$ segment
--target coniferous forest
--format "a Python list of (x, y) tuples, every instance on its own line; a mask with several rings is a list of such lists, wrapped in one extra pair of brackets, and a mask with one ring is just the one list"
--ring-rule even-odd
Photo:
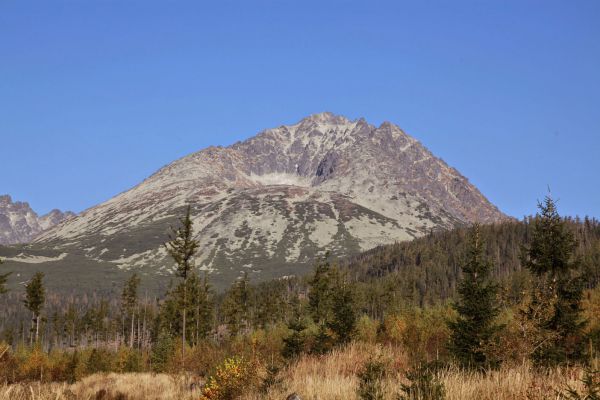
[[(353, 365), (341, 375), (352, 375), (354, 395), (362, 399), (404, 398), (429, 399), (455, 398), (452, 376), (478, 373), (484, 380), (523, 366), (532, 378), (525, 389), (531, 398), (545, 398), (550, 391), (566, 398), (594, 399), (599, 394), (597, 366), (600, 341), (600, 221), (561, 218), (551, 197), (545, 199), (537, 215), (520, 221), (508, 220), (492, 225), (476, 225), (435, 232), (414, 241), (381, 246), (349, 259), (334, 259), (326, 254), (314, 261), (314, 271), (308, 276), (283, 278), (257, 284), (243, 274), (223, 293), (212, 289), (209, 274), (199, 274), (192, 265), (197, 249), (189, 209), (164, 243), (177, 268), (169, 291), (157, 297), (140, 291), (140, 277), (134, 272), (122, 285), (120, 296), (104, 297), (95, 294), (79, 297), (45, 291), (43, 272), (39, 272), (18, 291), (6, 291), (6, 281), (14, 278), (9, 270), (0, 275), (0, 380), (6, 384), (35, 381), (72, 383), (110, 372), (168, 374), (184, 378), (187, 397), (205, 399), (272, 398), (291, 390), (284, 381), (292, 381), (301, 397), (294, 372), (338, 357)], [(578, 377), (572, 385), (551, 376), (570, 373)]]

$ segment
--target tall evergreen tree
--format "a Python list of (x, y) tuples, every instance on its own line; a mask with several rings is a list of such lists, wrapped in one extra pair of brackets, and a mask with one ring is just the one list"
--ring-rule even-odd
[(158, 373), (162, 373), (167, 372), (168, 365), (169, 359), (173, 353), (174, 344), (170, 333), (165, 330), (160, 330), (157, 338), (152, 350), (150, 357), (151, 366), (153, 371)]
[[(9, 272), (10, 273), (0, 274), (0, 295), (5, 293), (7, 292), (6, 285), (6, 284), (8, 277), (11, 273)], [(0, 258), (0, 265), (4, 263), (2, 261)]]
[(175, 288), (170, 287), (167, 292), (164, 299), (160, 305), (160, 309), (157, 317), (155, 335), (164, 330), (164, 331), (168, 332), (174, 337), (181, 336), (182, 325), (181, 310), (181, 303), (183, 290), (181, 282)]
[(222, 312), (230, 334), (232, 336), (236, 336), (239, 332), (250, 328), (251, 314), (250, 316), (251, 296), (251, 290), (247, 273), (244, 273), (244, 275), (235, 281), (224, 299), (222, 307)]
[(331, 292), (332, 280), (330, 275), (332, 268), (328, 259), (328, 254), (323, 259), (319, 260), (315, 266), (314, 272), (308, 283), (309, 283), (308, 304), (310, 313), (313, 320), (316, 324), (323, 324), (329, 317), (331, 309)]
[(131, 324), (129, 345), (132, 349), (134, 340), (134, 328), (135, 314), (138, 304), (138, 288), (140, 283), (140, 279), (136, 272), (126, 281), (123, 289), (121, 299), (121, 304), (122, 312), (125, 316), (129, 318)]
[(171, 228), (170, 241), (164, 245), (168, 253), (173, 259), (177, 266), (177, 274), (183, 281), (184, 285), (182, 307), (181, 306), (182, 324), (182, 363), (185, 359), (186, 335), (186, 320), (188, 307), (187, 290), (187, 280), (194, 267), (193, 260), (198, 248), (198, 243), (193, 237), (193, 224), (191, 218), (191, 207), (188, 206), (184, 217), (180, 219), (180, 225), (177, 229)]
[(354, 333), (357, 319), (355, 302), (352, 288), (345, 280), (340, 277), (333, 288), (331, 307), (331, 315), (326, 324), (329, 329), (334, 333), (335, 337), (336, 343), (342, 345), (348, 343), (351, 339)]
[(458, 313), (458, 320), (447, 322), (451, 332), (449, 349), (457, 361), (464, 367), (479, 369), (489, 367), (493, 361), (488, 357), (486, 350), (499, 326), (494, 322), (499, 312), (497, 294), (497, 285), (490, 281), (491, 263), (484, 257), (484, 245), (481, 239), (479, 226), (475, 225), (472, 230), (466, 260), (462, 268), (463, 276), (458, 288), (458, 300), (453, 306)]
[(297, 311), (292, 319), (288, 323), (287, 327), (291, 332), (288, 336), (283, 339), (283, 343), (282, 356), (287, 359), (293, 359), (300, 355), (303, 352), (305, 343), (305, 338), (303, 333), (306, 328), (305, 324), (301, 317), (300, 313)]
[(333, 345), (346, 343), (351, 339), (356, 323), (356, 316), (353, 291), (336, 265), (332, 266), (328, 260), (328, 254), (316, 264), (313, 276), (309, 279), (308, 308), (313, 320), (320, 328), (315, 338), (313, 352), (324, 353)]
[(533, 274), (536, 280), (529, 305), (525, 312), (526, 317), (534, 321), (539, 334), (539, 340), (532, 355), (536, 362), (555, 364), (582, 359), (584, 346), (582, 329), (586, 325), (581, 314), (581, 302), (584, 282), (578, 272), (580, 265), (579, 259), (575, 255), (577, 244), (573, 232), (569, 230), (564, 220), (559, 216), (555, 203), (551, 197), (547, 196), (544, 201), (538, 205), (539, 212), (534, 221), (531, 242), (524, 252), (522, 259), (523, 266)]
[(188, 307), (189, 322), (188, 335), (193, 338), (193, 342), (196, 344), (201, 340), (207, 338), (212, 328), (214, 313), (214, 309), (212, 299), (212, 290), (206, 274), (202, 280), (193, 272), (188, 279), (187, 289), (189, 298)]
[(212, 330), (215, 316), (215, 310), (213, 296), (213, 290), (208, 278), (208, 274), (205, 273), (200, 287), (199, 298), (197, 305), (197, 316), (198, 320), (197, 329), (199, 339), (207, 339)]
[(40, 315), (45, 302), (45, 290), (43, 283), (44, 274), (41, 272), (36, 272), (29, 282), (25, 285), (26, 293), (26, 297), (24, 302), (26, 307), (33, 315), (33, 319), (35, 326), (35, 341), (37, 344), (39, 337), (39, 329)]

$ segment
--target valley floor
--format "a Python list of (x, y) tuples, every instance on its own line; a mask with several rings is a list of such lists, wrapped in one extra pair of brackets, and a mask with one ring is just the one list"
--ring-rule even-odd
[[(359, 380), (357, 376), (365, 363), (374, 354), (381, 353), (380, 357), (388, 362), (388, 375), (383, 382), (385, 400), (396, 400), (402, 383), (406, 383), (407, 358), (395, 348), (384, 348), (367, 344), (353, 344), (342, 350), (332, 352), (324, 356), (304, 356), (283, 370), (280, 376), (281, 382), (277, 384), (266, 394), (260, 393), (255, 389), (250, 389), (242, 396), (241, 400), (283, 400), (292, 392), (297, 392), (302, 400), (337, 400), (358, 399), (356, 392)], [(31, 383), (0, 386), (0, 400), (69, 400), (73, 399), (110, 400), (166, 399), (171, 400), (200, 399), (201, 391), (198, 382), (189, 377), (147, 373), (123, 374), (108, 373), (91, 375), (74, 384), (58, 383), (49, 384)], [(520, 400), (564, 399), (560, 394), (569, 386), (580, 391), (583, 371), (579, 368), (567, 368), (536, 371), (527, 364), (508, 367), (483, 375), (451, 369), (439, 372), (438, 379), (444, 386), (447, 400)]]

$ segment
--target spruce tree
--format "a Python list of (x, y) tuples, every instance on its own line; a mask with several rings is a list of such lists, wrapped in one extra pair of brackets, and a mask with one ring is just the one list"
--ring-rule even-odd
[(332, 289), (331, 304), (331, 315), (326, 325), (335, 335), (336, 344), (341, 345), (348, 343), (354, 334), (357, 318), (355, 308), (356, 310), (352, 287), (340, 277), (339, 280)]
[(181, 336), (182, 332), (181, 331), (182, 320), (181, 315), (181, 304), (183, 289), (181, 283), (175, 288), (170, 287), (166, 293), (164, 301), (160, 304), (160, 308), (157, 320), (156, 332), (163, 330), (169, 332), (174, 337)]
[(332, 285), (332, 268), (328, 260), (328, 253), (323, 259), (319, 260), (315, 266), (314, 272), (308, 283), (309, 284), (308, 297), (308, 310), (313, 321), (318, 327), (318, 331), (315, 337), (310, 351), (317, 354), (323, 354), (329, 351), (333, 344), (333, 339), (328, 328), (327, 323), (331, 315)]
[(573, 233), (568, 228), (565, 221), (559, 216), (555, 203), (551, 197), (547, 196), (543, 203), (538, 204), (539, 212), (533, 222), (533, 228), (530, 246), (524, 249), (522, 265), (531, 272), (535, 279), (530, 301), (524, 315), (532, 321), (537, 331), (538, 343), (535, 343), (532, 357), (538, 364), (558, 364), (582, 359), (584, 346), (582, 329), (586, 325), (581, 315), (581, 303), (583, 287), (583, 281), (578, 272), (581, 263), (575, 255), (577, 243)]
[(332, 269), (328, 259), (328, 254), (323, 259), (319, 260), (315, 267), (313, 275), (309, 281), (308, 304), (310, 313), (313, 320), (316, 324), (324, 324), (330, 315), (331, 307), (331, 288), (332, 284), (330, 274)]
[(208, 278), (208, 274), (206, 272), (201, 283), (197, 305), (197, 329), (198, 339), (204, 339), (208, 338), (211, 331), (212, 331), (214, 319), (214, 311), (213, 290)]
[[(11, 273), (9, 272), (10, 273), (0, 274), (0, 295), (3, 294), (7, 293), (6, 284), (8, 277)], [(2, 261), (0, 258), (0, 265), (4, 263)]]
[(297, 311), (293, 318), (288, 323), (287, 328), (291, 331), (290, 335), (283, 339), (283, 343), (282, 356), (287, 359), (293, 359), (299, 356), (304, 351), (305, 338), (303, 333), (306, 327), (299, 313)]
[(314, 337), (314, 340), (311, 349), (310, 349), (312, 353), (321, 355), (327, 353), (333, 348), (334, 344), (334, 340), (330, 332), (325, 323), (319, 325), (319, 329)]
[(44, 274), (41, 272), (36, 272), (29, 282), (25, 285), (26, 293), (26, 298), (24, 302), (26, 307), (33, 315), (33, 319), (35, 326), (35, 342), (38, 343), (39, 333), (39, 329), (40, 315), (44, 305), (45, 299), (45, 289), (43, 285), (43, 280)]
[(126, 281), (122, 292), (121, 303), (122, 312), (124, 316), (130, 318), (131, 324), (129, 347), (132, 348), (134, 340), (134, 330), (135, 312), (138, 305), (138, 287), (140, 283), (140, 279), (136, 272)]
[(484, 245), (481, 239), (479, 226), (475, 225), (472, 230), (466, 260), (462, 268), (463, 277), (458, 287), (458, 300), (453, 306), (458, 313), (457, 320), (447, 322), (451, 332), (449, 349), (458, 363), (464, 367), (479, 369), (489, 367), (493, 362), (486, 353), (486, 348), (490, 343), (494, 334), (500, 327), (494, 322), (500, 310), (497, 305), (497, 285), (490, 281), (491, 263), (484, 257)]
[(177, 275), (183, 280), (184, 286), (181, 312), (182, 318), (182, 363), (186, 362), (185, 361), (186, 333), (186, 320), (188, 307), (187, 290), (187, 280), (194, 267), (193, 260), (198, 248), (198, 243), (193, 237), (193, 224), (191, 218), (191, 207), (188, 206), (184, 217), (180, 219), (180, 225), (177, 229), (171, 228), (170, 241), (164, 245), (168, 253), (173, 259), (177, 266)]
[(159, 373), (167, 372), (170, 358), (173, 352), (174, 346), (173, 339), (169, 332), (165, 330), (160, 330), (157, 338), (152, 348), (150, 359), (152, 371)]
[(193, 338), (193, 343), (198, 344), (200, 340), (207, 338), (211, 330), (214, 316), (214, 311), (212, 299), (212, 290), (206, 274), (202, 280), (193, 272), (188, 279), (187, 290), (189, 300), (188, 303), (188, 331), (186, 335)]
[(236, 336), (240, 331), (244, 331), (250, 327), (251, 316), (250, 313), (251, 290), (247, 273), (244, 273), (244, 275), (235, 281), (226, 295), (222, 307), (222, 313), (228, 328), (229, 334), (232, 336)]

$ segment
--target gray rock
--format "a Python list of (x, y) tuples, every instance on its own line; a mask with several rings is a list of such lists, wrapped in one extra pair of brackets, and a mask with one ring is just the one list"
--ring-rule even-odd
[(0, 245), (30, 242), (34, 237), (44, 230), (50, 228), (75, 215), (70, 212), (63, 212), (56, 209), (41, 217), (33, 210), (27, 202), (13, 202), (12, 198), (8, 195), (0, 195)]
[[(420, 237), (435, 229), (445, 229), (469, 222), (493, 222), (506, 217), (457, 171), (435, 156), (420, 143), (389, 122), (376, 127), (361, 119), (352, 121), (329, 113), (311, 115), (295, 124), (266, 130), (255, 136), (227, 147), (213, 146), (174, 161), (131, 189), (41, 233), (23, 252), (25, 257), (34, 250), (44, 256), (49, 250), (65, 256), (52, 264), (74, 277), (86, 279), (85, 269), (98, 271), (101, 276), (113, 267), (118, 274), (128, 274), (131, 269), (143, 269), (148, 276), (168, 280), (172, 271), (172, 262), (161, 249), (169, 224), (176, 224), (186, 205), (191, 203), (196, 237), (200, 244), (197, 266), (214, 273), (211, 278), (217, 288), (225, 288), (243, 271), (248, 271), (253, 278), (264, 279), (301, 274), (310, 271), (315, 256), (329, 251), (332, 256), (349, 256), (378, 245)], [(110, 280), (93, 282), (94, 288), (103, 289), (102, 285), (110, 286)], [(0, 248), (0, 257), (10, 258)], [(0, 218), (0, 224), (6, 225), (6, 219)], [(55, 283), (57, 288), (64, 283), (59, 280)]]

